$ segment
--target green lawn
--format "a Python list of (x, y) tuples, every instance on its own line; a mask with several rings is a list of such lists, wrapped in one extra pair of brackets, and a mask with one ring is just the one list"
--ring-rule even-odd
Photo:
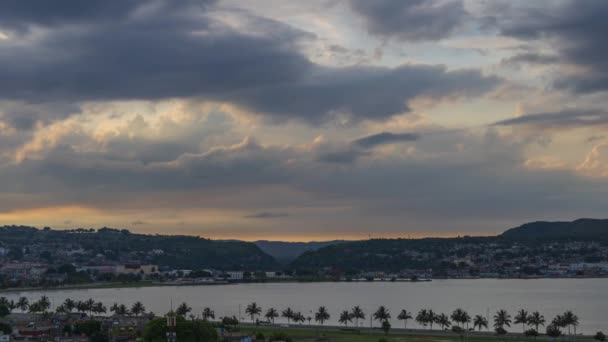
[[(407, 335), (398, 333), (390, 333), (387, 337), (380, 332), (364, 332), (358, 333), (351, 331), (341, 331), (332, 329), (299, 328), (251, 327), (244, 327), (239, 330), (246, 332), (262, 332), (266, 338), (270, 337), (273, 332), (281, 331), (286, 333), (295, 341), (314, 341), (316, 337), (322, 335), (328, 337), (331, 342), (376, 342), (383, 337), (390, 341), (399, 342), (397, 341), (420, 342), (460, 342), (460, 338), (458, 335), (428, 336)], [(469, 337), (468, 342), (500, 342), (500, 339), (479, 337)], [(508, 338), (508, 342), (515, 342), (517, 339)]]

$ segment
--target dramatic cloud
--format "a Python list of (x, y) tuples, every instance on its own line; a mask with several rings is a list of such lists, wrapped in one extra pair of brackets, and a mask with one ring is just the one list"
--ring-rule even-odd
[[(605, 43), (605, 38), (608, 33), (608, 27), (604, 18), (608, 13), (608, 2), (601, 0), (592, 0), (582, 1), (568, 0), (563, 2), (537, 2), (529, 6), (524, 6), (501, 13), (496, 13), (494, 19), (503, 34), (509, 36), (529, 41), (539, 41), (546, 40), (558, 50), (561, 62), (572, 64), (582, 68), (584, 72), (571, 75), (560, 75), (555, 85), (559, 88), (571, 89), (580, 93), (589, 93), (608, 90), (608, 49)], [(556, 57), (539, 55), (525, 55), (514, 58), (532, 61), (548, 62)]]
[(351, 164), (363, 157), (371, 155), (370, 149), (378, 146), (406, 142), (414, 142), (420, 138), (419, 134), (411, 133), (400, 133), (383, 132), (374, 134), (357, 139), (347, 144), (342, 144), (337, 146), (333, 146), (328, 144), (320, 145), (316, 152), (318, 154), (316, 159), (321, 162), (339, 164)]
[[(179, 6), (161, 2), (164, 6), (148, 8), (141, 6), (130, 9), (135, 13), (109, 25), (93, 21), (86, 24), (55, 28), (45, 31), (40, 37), (8, 40), (0, 45), (0, 64), (7, 66), (0, 71), (0, 92), (4, 98), (33, 102), (54, 100), (73, 101), (131, 99), (154, 100), (177, 97), (196, 97), (233, 103), (278, 120), (298, 119), (320, 124), (338, 113), (350, 114), (354, 120), (386, 118), (409, 110), (407, 103), (416, 97), (426, 96), (438, 99), (450, 96), (476, 96), (491, 90), (499, 81), (498, 77), (485, 76), (476, 70), (448, 70), (444, 67), (406, 64), (394, 68), (362, 66), (341, 68), (322, 66), (311, 62), (299, 49), (298, 42), (310, 36), (283, 24), (273, 23), (273, 35), (252, 34), (234, 29), (211, 17), (208, 11), (202, 9), (185, 11)], [(29, 18), (33, 24), (40, 23), (71, 22), (69, 17), (54, 16), (49, 12), (49, 18), (36, 16)], [(93, 14), (77, 12), (76, 24)], [(8, 11), (4, 16), (10, 17), (13, 12), (19, 21), (21, 11)], [(100, 5), (106, 11), (117, 10), (112, 6)], [(27, 122), (16, 123), (27, 127)]]
[(376, 134), (357, 139), (353, 143), (360, 146), (365, 148), (369, 148), (374, 147), (379, 145), (395, 143), (413, 141), (419, 140), (420, 136), (415, 133), (399, 133), (383, 132)]
[(467, 17), (462, 1), (458, 0), (377, 0), (373, 1), (359, 0), (350, 0), (349, 2), (354, 11), (363, 17), (371, 34), (387, 37), (395, 37), (404, 41), (438, 40), (447, 37), (465, 21)]
[(510, 119), (499, 121), (493, 124), (495, 126), (506, 126), (527, 125), (542, 128), (559, 128), (563, 129), (570, 128), (590, 126), (603, 126), (608, 125), (608, 112), (597, 110), (565, 110), (560, 112), (538, 113), (525, 115)]
[(131, 226), (140, 232), (193, 234), (219, 238), (358, 238), (370, 233), (387, 235), (489, 233), (533, 219), (552, 220), (604, 215), (608, 172), (605, 140), (608, 67), (604, 44), (606, 5), (601, 1), (497, 2), (444, 0), (313, 1), (307, 2), (206, 0), (100, 1), (59, 0), (51, 2), (0, 1), (0, 224)]

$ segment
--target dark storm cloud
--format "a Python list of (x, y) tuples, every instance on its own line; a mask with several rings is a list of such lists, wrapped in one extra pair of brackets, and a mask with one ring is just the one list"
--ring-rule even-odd
[(437, 0), (350, 0), (350, 4), (354, 11), (363, 17), (367, 25), (368, 31), (373, 34), (385, 37), (395, 37), (401, 40), (409, 41), (438, 40), (447, 37), (465, 21), (468, 16), (461, 0), (451, 0), (447, 1)]
[(217, 1), (213, 0), (168, 0), (152, 2), (145, 2), (141, 0), (58, 0), (54, 1), (38, 0), (27, 1), (13, 0), (0, 1), (0, 27), (21, 31), (26, 30), (33, 26), (41, 26), (48, 27), (79, 23), (87, 23), (114, 22), (126, 19), (134, 10), (148, 6), (161, 8), (165, 11), (197, 6), (201, 8)]
[(608, 125), (608, 112), (597, 110), (563, 110), (565, 111), (529, 114), (510, 119), (499, 121), (493, 124), (495, 126), (521, 126), (525, 125), (546, 128), (569, 128), (591, 126)]
[(18, 103), (11, 102), (7, 103), (0, 103), (0, 120), (19, 131), (28, 131), (33, 129), (37, 123), (47, 124), (53, 121), (65, 118), (74, 113), (80, 112), (80, 107), (74, 104), (54, 102), (48, 103), (35, 103), (31, 104), (20, 102)]
[(279, 119), (294, 116), (314, 122), (322, 121), (333, 112), (345, 112), (353, 115), (354, 119), (384, 119), (409, 110), (406, 102), (418, 96), (427, 96), (438, 98), (450, 95), (465, 96), (473, 96), (480, 95), (495, 87), (500, 81), (495, 77), (485, 77), (476, 70), (463, 70), (449, 71), (443, 66), (408, 65), (393, 68), (373, 67), (325, 68), (317, 67), (310, 70), (314, 74), (301, 77), (298, 81), (266, 87), (260, 87), (239, 93), (231, 99), (247, 106), (270, 114)]
[(608, 23), (605, 19), (608, 15), (608, 2), (603, 0), (593, 0), (577, 1), (572, 0), (564, 2), (558, 2), (536, 3), (542, 5), (537, 7), (518, 9), (512, 9), (506, 12), (495, 13), (494, 21), (504, 35), (532, 41), (539, 39), (547, 40), (559, 51), (562, 62), (578, 65), (586, 69), (587, 74), (575, 76), (567, 76), (561, 75), (555, 83), (555, 87), (569, 89), (582, 93), (589, 93), (608, 90), (608, 47), (605, 43), (608, 32)]
[[(0, 70), (0, 94), (4, 98), (43, 102), (58, 99), (69, 101), (136, 99), (152, 100), (177, 97), (197, 97), (234, 103), (278, 120), (298, 119), (313, 123), (325, 122), (334, 113), (342, 112), (352, 115), (353, 119), (383, 119), (408, 110), (407, 102), (417, 96), (477, 96), (493, 88), (500, 80), (495, 77), (486, 77), (476, 70), (448, 70), (441, 66), (405, 65), (395, 68), (358, 66), (346, 68), (326, 67), (312, 63), (299, 49), (297, 43), (303, 39), (310, 39), (310, 35), (278, 23), (262, 23), (260, 27), (272, 27), (272, 34), (253, 34), (235, 31), (212, 19), (205, 10), (162, 8), (143, 9), (133, 4), (132, 15), (109, 23), (80, 20), (86, 13), (40, 18), (33, 12), (29, 17), (22, 11), (9, 11), (3, 14), (24, 25), (61, 22), (36, 39), (27, 40), (26, 44), (10, 39), (0, 43), (0, 64), (8, 66)], [(103, 11), (118, 11), (112, 1)], [(32, 11), (43, 11), (34, 7)]]
[(379, 145), (395, 143), (415, 141), (419, 139), (421, 135), (414, 133), (399, 133), (383, 132), (381, 133), (375, 134), (358, 139), (353, 142), (354, 144), (362, 147), (369, 148), (374, 147)]
[(322, 146), (317, 152), (316, 160), (324, 163), (345, 164), (352, 164), (361, 158), (372, 154), (371, 149), (378, 146), (397, 143), (417, 141), (420, 137), (420, 135), (415, 133), (400, 133), (383, 132), (374, 134), (357, 139), (344, 146), (333, 147), (331, 146)]
[(287, 217), (289, 216), (289, 214), (280, 212), (260, 212), (253, 214), (244, 216), (244, 218), (261, 219), (269, 219)]
[(517, 64), (521, 63), (538, 64), (553, 64), (557, 63), (561, 60), (559, 56), (555, 55), (530, 52), (526, 53), (519, 54), (506, 58), (501, 61), (502, 64)]

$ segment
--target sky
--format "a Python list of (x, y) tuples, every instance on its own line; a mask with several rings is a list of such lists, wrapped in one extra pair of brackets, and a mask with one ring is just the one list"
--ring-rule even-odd
[(529, 221), (605, 217), (608, 194), (608, 91), (608, 2), (603, 0), (320, 0), (298, 1), (272, 0), (94, 0), (22, 1), (0, 1), (0, 224), (32, 225), (59, 229), (113, 227), (154, 234), (186, 234), (218, 239), (264, 239), (293, 241), (494, 234)]

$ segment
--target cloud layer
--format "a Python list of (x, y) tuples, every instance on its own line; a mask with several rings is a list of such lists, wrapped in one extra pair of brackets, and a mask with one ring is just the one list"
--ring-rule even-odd
[(267, 0), (244, 3), (230, 0), (80, 1), (65, 0), (32, 5), (17, 1), (0, 2), (0, 147), (0, 224), (14, 223), (59, 226), (124, 226), (145, 232), (194, 234), (221, 238), (284, 239), (359, 238), (371, 232), (376, 236), (489, 234), (528, 220), (602, 216), (608, 188), (606, 89), (605, 21), (608, 5), (602, 1), (523, 2), (501, 1), (416, 0), (279, 2)]

